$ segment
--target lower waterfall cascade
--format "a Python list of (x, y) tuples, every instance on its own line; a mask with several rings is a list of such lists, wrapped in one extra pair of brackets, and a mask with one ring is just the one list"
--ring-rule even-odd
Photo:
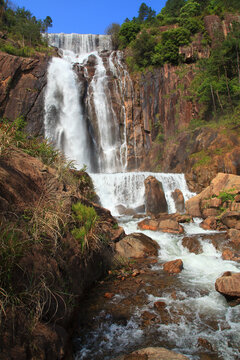
[[(103, 35), (49, 34), (49, 44), (59, 48), (60, 57), (52, 59), (48, 71), (48, 80), (45, 98), (45, 137), (51, 140), (57, 148), (62, 150), (68, 159), (74, 160), (79, 170), (85, 164), (93, 180), (94, 186), (103, 206), (111, 211), (118, 219), (126, 234), (140, 231), (137, 226), (138, 219), (118, 215), (117, 206), (122, 205), (128, 208), (136, 208), (144, 204), (144, 180), (150, 175), (161, 181), (168, 205), (169, 213), (176, 212), (175, 204), (171, 195), (174, 190), (178, 189), (182, 191), (185, 201), (194, 195), (188, 190), (184, 174), (168, 174), (141, 172), (127, 172), (127, 138), (126, 113), (124, 105), (125, 81), (129, 76), (122, 61), (120, 52), (112, 51), (111, 38)], [(87, 333), (76, 341), (76, 360), (110, 360), (137, 349), (149, 346), (163, 346), (183, 354), (193, 360), (221, 359), (228, 360), (236, 360), (240, 358), (240, 325), (238, 321), (240, 307), (229, 308), (224, 298), (214, 288), (215, 280), (225, 271), (240, 271), (240, 266), (237, 262), (223, 260), (220, 253), (212, 244), (210, 240), (211, 236), (218, 236), (219, 232), (202, 230), (199, 225), (200, 219), (195, 219), (194, 223), (184, 224), (184, 235), (175, 235), (161, 232), (141, 231), (159, 243), (160, 247), (157, 264), (151, 265), (151, 271), (164, 280), (162, 268), (164, 262), (181, 258), (184, 264), (184, 269), (174, 282), (175, 289), (170, 283), (169, 288), (162, 291), (160, 286), (147, 283), (141, 288), (141, 293), (147, 300), (143, 307), (136, 305), (130, 319), (124, 324), (116, 322), (103, 310), (95, 314), (93, 321), (99, 322), (99, 326), (92, 330), (90, 325)], [(155, 312), (153, 303), (157, 301), (163, 301), (169, 314), (169, 323), (157, 323), (148, 328), (142, 329), (140, 318), (144, 311)], [(182, 244), (183, 236), (197, 236), (204, 251), (200, 254), (190, 253)], [(111, 99), (111, 90), (108, 85), (109, 76), (114, 78), (114, 87), (119, 99), (117, 106)], [(208, 339), (214, 349), (199, 351), (198, 338)], [(123, 295), (116, 293), (110, 301), (120, 306), (122, 301), (126, 300)], [(174, 288), (177, 297), (171, 296)], [(174, 321), (177, 312), (178, 321)]]

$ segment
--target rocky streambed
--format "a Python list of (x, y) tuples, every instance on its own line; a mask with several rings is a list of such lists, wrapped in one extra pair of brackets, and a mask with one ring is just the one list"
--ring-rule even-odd
[[(120, 263), (115, 263), (115, 268), (109, 271), (107, 278), (97, 283), (95, 287), (89, 292), (79, 311), (79, 330), (75, 337), (76, 360), (105, 359), (116, 359), (119, 355), (128, 354), (141, 348), (152, 347), (163, 347), (180, 353), (191, 359), (215, 359), (234, 360), (240, 358), (239, 337), (240, 326), (238, 320), (240, 313), (239, 306), (233, 307), (229, 306), (224, 296), (215, 290), (215, 280), (226, 271), (239, 272), (240, 265), (238, 262), (223, 260), (221, 249), (228, 241), (228, 236), (223, 232), (204, 230), (199, 226), (200, 220), (181, 224), (184, 230), (182, 234), (174, 234), (160, 231), (138, 230), (139, 219), (122, 217), (120, 221), (126, 233), (141, 232), (155, 240), (159, 247), (158, 250), (149, 250), (148, 254), (144, 257), (126, 260), (123, 252)], [(174, 260), (183, 260), (179, 267)], [(170, 267), (165, 265), (171, 261)]]

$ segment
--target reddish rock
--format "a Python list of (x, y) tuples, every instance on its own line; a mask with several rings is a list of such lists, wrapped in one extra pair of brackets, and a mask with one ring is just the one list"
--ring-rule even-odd
[(165, 271), (171, 274), (175, 274), (180, 273), (183, 269), (183, 263), (181, 259), (176, 259), (178, 260), (175, 260), (165, 263), (163, 267), (164, 271)]
[(104, 294), (104, 297), (108, 299), (112, 299), (114, 296), (114, 294), (112, 293), (108, 293), (108, 292)]
[(222, 258), (225, 260), (236, 261), (240, 261), (240, 257), (230, 249), (228, 248), (229, 249), (225, 249), (222, 253)]
[(198, 338), (198, 346), (201, 347), (202, 347), (212, 352), (213, 352), (213, 348), (211, 343), (206, 339), (202, 338)]
[(146, 219), (142, 220), (142, 221), (138, 223), (138, 228), (142, 230), (146, 230), (157, 231), (158, 229), (158, 221), (155, 220)]
[(202, 247), (200, 243), (200, 242), (197, 237), (184, 237), (182, 240), (182, 245), (188, 249), (189, 251), (189, 252), (193, 253), (198, 254), (202, 253)]
[(176, 352), (168, 350), (164, 348), (156, 347), (148, 347), (150, 348), (146, 348), (139, 350), (135, 351), (130, 354), (126, 355), (122, 355), (112, 360), (187, 360), (189, 359), (185, 356)]
[(181, 234), (185, 231), (184, 230), (183, 228), (177, 221), (169, 219), (170, 220), (164, 220), (159, 222), (158, 229), (161, 231), (170, 233)]
[(240, 296), (240, 273), (225, 272), (221, 277), (217, 279), (215, 283), (215, 287), (216, 291), (217, 291), (226, 297), (227, 299), (235, 297), (239, 298)]
[(240, 203), (235, 201), (233, 201), (230, 205), (229, 207), (230, 211), (240, 211)]
[(204, 229), (207, 230), (216, 230), (217, 226), (217, 222), (215, 217), (213, 216), (209, 216), (211, 217), (206, 218), (201, 224), (200, 226)]
[(222, 200), (216, 197), (212, 198), (209, 200), (209, 207), (214, 208), (219, 208), (221, 206), (222, 202)]
[(166, 303), (162, 301), (158, 301), (154, 303), (154, 308), (159, 311), (163, 311), (161, 310), (163, 309), (166, 307)]
[(149, 237), (143, 234), (139, 233), (134, 233), (125, 237), (117, 243), (116, 244), (116, 251), (117, 255), (119, 255), (125, 258), (143, 258), (149, 256), (157, 256), (158, 252), (159, 246), (156, 241), (153, 240)]
[(219, 215), (219, 210), (215, 208), (205, 208), (207, 209), (203, 209), (202, 212), (202, 217), (205, 219), (211, 217), (215, 217)]
[[(235, 174), (218, 173), (216, 177), (211, 181), (210, 185), (199, 194), (185, 202), (186, 212), (192, 216), (201, 217), (204, 210), (210, 210), (208, 209), (202, 209), (201, 204), (203, 200), (212, 198), (212, 196), (218, 196), (221, 191), (228, 191), (234, 188), (237, 193), (240, 189), (240, 176), (234, 175)], [(215, 214), (205, 211), (205, 217), (210, 216), (217, 216)]]
[(172, 196), (174, 200), (176, 208), (176, 211), (180, 213), (183, 213), (185, 209), (185, 205), (183, 193), (182, 194), (181, 190), (177, 189), (173, 192), (172, 191)]
[(228, 234), (228, 235), (230, 239), (231, 244), (237, 249), (239, 249), (240, 247), (240, 230), (234, 229), (229, 229)]
[(240, 230), (240, 211), (226, 211), (220, 218), (223, 224), (227, 226), (228, 228), (232, 228), (235, 229)]
[(155, 215), (159, 213), (163, 213), (168, 211), (168, 208), (164, 192), (162, 186), (162, 184), (152, 176), (150, 176), (144, 181), (145, 189), (145, 197), (146, 213), (149, 214), (153, 214)]
[(235, 196), (235, 202), (239, 203), (240, 201), (240, 195), (239, 194)]

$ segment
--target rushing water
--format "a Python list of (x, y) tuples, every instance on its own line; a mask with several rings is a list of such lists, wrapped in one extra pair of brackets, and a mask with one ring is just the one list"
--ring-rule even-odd
[[(126, 113), (124, 102), (127, 80), (129, 83), (129, 76), (124, 66), (119, 52), (112, 52), (111, 37), (98, 35), (58, 34), (49, 34), (49, 43), (59, 48), (60, 58), (52, 59), (48, 71), (48, 80), (45, 99), (45, 136), (53, 141), (57, 148), (63, 150), (67, 157), (74, 160), (79, 169), (85, 163), (92, 174), (95, 187), (103, 206), (111, 210), (114, 215), (119, 216), (117, 206), (122, 205), (128, 208), (136, 208), (144, 204), (144, 181), (147, 176), (152, 175), (162, 182), (170, 214), (176, 210), (171, 194), (177, 188), (181, 190), (186, 201), (194, 194), (189, 192), (183, 174), (127, 173), (127, 140)], [(151, 345), (158, 346), (165, 346), (187, 355), (191, 359), (204, 359), (199, 355), (198, 338), (207, 339), (212, 345), (215, 355), (206, 359), (236, 360), (240, 358), (240, 327), (239, 323), (240, 307), (230, 308), (223, 297), (214, 290), (215, 280), (225, 271), (239, 271), (239, 264), (222, 260), (221, 255), (208, 240), (201, 238), (201, 234), (210, 235), (196, 223), (184, 225), (185, 235), (173, 235), (160, 232), (141, 231), (157, 241), (160, 246), (158, 261), (152, 268), (152, 272), (164, 277), (162, 270), (162, 262), (182, 258), (185, 269), (177, 276), (176, 297), (172, 297), (172, 288), (162, 290), (150, 286), (143, 289), (147, 300), (143, 307), (136, 306), (129, 321), (124, 324), (115, 323), (109, 314), (100, 312), (95, 319), (100, 325), (80, 341), (79, 350), (76, 355), (76, 360), (111, 359), (122, 353), (127, 353), (133, 349)], [(155, 312), (153, 304), (157, 299), (165, 302), (170, 319), (168, 323), (156, 323), (151, 328), (141, 329), (140, 318), (142, 313), (147, 310)], [(199, 238), (204, 252), (198, 255), (190, 253), (182, 244), (183, 237), (195, 234)], [(123, 218), (119, 219), (127, 234), (138, 231), (137, 220)], [(110, 76), (113, 80), (113, 87), (118, 99), (118, 113), (114, 106), (108, 84)], [(94, 63), (94, 73), (90, 76), (89, 63)], [(112, 301), (121, 301), (121, 294), (116, 294)], [(133, 145), (135, 150), (137, 144), (133, 136)], [(178, 321), (173, 320), (177, 313)]]
[[(102, 35), (56, 34), (48, 34), (48, 40), (50, 45), (58, 47), (61, 58), (53, 58), (48, 69), (48, 79), (45, 100), (45, 137), (49, 139), (71, 159), (75, 161), (76, 167), (81, 168), (85, 163), (89, 171), (98, 171), (108, 173), (125, 170), (127, 165), (127, 155), (124, 95), (126, 88), (125, 80), (128, 75), (121, 61), (121, 56), (119, 52), (112, 51), (111, 37)], [(112, 95), (109, 89), (109, 80), (114, 85), (115, 97), (119, 100), (117, 105), (120, 110), (117, 114), (112, 99)], [(110, 51), (106, 62), (106, 51)], [(89, 65), (92, 69), (89, 74)]]
[[(151, 287), (151, 284), (146, 284), (142, 290), (146, 296), (146, 304), (140, 308), (136, 305), (131, 318), (126, 324), (114, 322), (108, 314), (99, 313), (100, 324), (85, 340), (76, 356), (76, 360), (106, 359), (114, 359), (117, 355), (130, 352), (135, 349), (150, 346), (163, 346), (184, 354), (190, 359), (211, 359), (236, 360), (240, 358), (240, 327), (239, 323), (240, 307), (230, 308), (223, 296), (216, 292), (214, 284), (216, 279), (225, 271), (239, 271), (240, 265), (234, 262), (222, 260), (221, 255), (206, 237), (215, 232), (205, 231), (199, 227), (199, 223), (184, 224), (185, 235), (174, 235), (160, 232), (140, 231), (156, 240), (160, 246), (158, 264), (152, 266), (152, 272), (164, 276), (162, 272), (162, 266), (164, 262), (180, 258), (183, 260), (184, 269), (178, 276), (177, 285), (162, 290)], [(157, 314), (153, 304), (157, 301), (164, 301), (170, 319), (168, 322), (156, 323), (146, 328), (142, 327), (141, 315), (146, 311)], [(198, 255), (189, 252), (182, 244), (183, 236), (198, 235), (204, 251)], [(208, 357), (204, 357), (204, 350), (199, 350), (198, 338), (206, 339), (211, 343), (213, 350)], [(126, 233), (139, 232), (137, 225), (137, 220), (122, 221)], [(121, 294), (116, 294), (112, 301), (121, 301)], [(201, 235), (205, 235), (205, 240), (201, 239)], [(175, 297), (171, 296), (174, 289)], [(99, 321), (97, 317), (94, 321)]]

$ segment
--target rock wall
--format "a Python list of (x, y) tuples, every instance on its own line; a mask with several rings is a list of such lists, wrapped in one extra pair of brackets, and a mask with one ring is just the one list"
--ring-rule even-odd
[(20, 116), (24, 116), (28, 124), (27, 129), (32, 135), (38, 135), (43, 133), (44, 99), (44, 89), (46, 85), (46, 76), (49, 59), (48, 57), (40, 56), (37, 58), (23, 58), (0, 52), (0, 67), (1, 71), (0, 76), (0, 116), (13, 120)]

